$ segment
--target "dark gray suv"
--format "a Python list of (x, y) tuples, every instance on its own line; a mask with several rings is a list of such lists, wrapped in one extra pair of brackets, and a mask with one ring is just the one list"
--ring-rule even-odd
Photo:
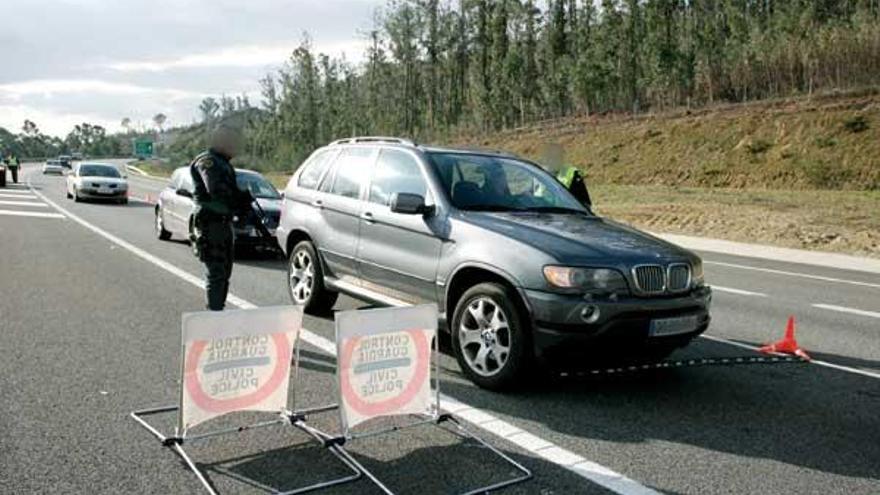
[(701, 260), (695, 254), (647, 234), (593, 214), (588, 206), (580, 204), (553, 176), (531, 162), (507, 154), (422, 146), (397, 138), (351, 138), (335, 142), (314, 152), (287, 184), (277, 239), (288, 257), (289, 291), (293, 302), (312, 312), (328, 311), (340, 292), (386, 306), (435, 302), (451, 335), (452, 346), (463, 373), (480, 386), (497, 390), (515, 385), (526, 369), (535, 364), (572, 363), (589, 366), (609, 356), (639, 355), (659, 359), (688, 342), (708, 328), (711, 291), (704, 283)]

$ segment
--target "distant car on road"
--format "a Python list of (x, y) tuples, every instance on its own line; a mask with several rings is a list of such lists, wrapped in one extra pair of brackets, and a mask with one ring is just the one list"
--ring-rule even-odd
[[(156, 234), (159, 239), (168, 240), (174, 235), (187, 238), (192, 234), (193, 224), (192, 218), (194, 185), (189, 167), (180, 167), (174, 171), (167, 185), (159, 194), (155, 208), (155, 224)], [(236, 169), (236, 181), (240, 189), (250, 191), (266, 215), (265, 224), (270, 233), (274, 234), (279, 221), (282, 196), (268, 180), (257, 172), (243, 169)], [(244, 249), (265, 246), (267, 242), (274, 244), (274, 240), (265, 240), (256, 229), (256, 222), (260, 221), (256, 213), (250, 212), (244, 215), (235, 216), (233, 222), (236, 246)]]
[(84, 155), (82, 153), (78, 152), (75, 152), (71, 154), (71, 159), (74, 161), (80, 161), (84, 159)]
[(44, 164), (42, 168), (42, 172), (44, 175), (49, 174), (54, 174), (63, 175), (66, 169), (63, 165), (61, 161), (57, 159), (48, 159)]
[(553, 365), (572, 362), (587, 366), (612, 356), (662, 358), (706, 330), (709, 324), (710, 288), (704, 284), (702, 262), (696, 254), (627, 226), (600, 217), (579, 202), (553, 176), (531, 162), (507, 154), (420, 146), (402, 139), (354, 138), (336, 142), (313, 153), (287, 184), (277, 241), (288, 257), (288, 289), (292, 301), (310, 311), (323, 311), (333, 305), (339, 292), (380, 304), (436, 303), (451, 333), (452, 347), (464, 374), (483, 388), (501, 389), (518, 384), (536, 360)]
[(64, 167), (69, 169), (73, 167), (72, 166), (73, 159), (71, 155), (61, 155), (57, 158), (62, 164)]
[(123, 204), (128, 203), (128, 182), (115, 165), (102, 163), (83, 162), (78, 164), (67, 177), (67, 197), (72, 198), (78, 202), (84, 199), (90, 199), (111, 200)]

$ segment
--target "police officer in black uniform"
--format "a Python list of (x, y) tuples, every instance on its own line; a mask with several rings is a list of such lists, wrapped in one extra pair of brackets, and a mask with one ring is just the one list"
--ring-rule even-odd
[(253, 199), (249, 192), (240, 190), (237, 185), (235, 171), (229, 161), (240, 152), (242, 137), (238, 129), (222, 123), (212, 132), (209, 149), (196, 157), (190, 165), (194, 186), (193, 198), (195, 202), (193, 240), (196, 254), (206, 267), (207, 310), (220, 311), (224, 309), (233, 265), (234, 247), (233, 216), (239, 211), (250, 206)]

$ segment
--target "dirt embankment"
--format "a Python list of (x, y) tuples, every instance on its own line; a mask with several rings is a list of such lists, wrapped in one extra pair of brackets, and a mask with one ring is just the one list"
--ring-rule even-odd
[(865, 94), (794, 99), (643, 116), (599, 116), (567, 119), (484, 136), (458, 139), (458, 144), (506, 149), (538, 160), (544, 143), (559, 142), (566, 148), (567, 161), (583, 169), (590, 183), (598, 210), (606, 215), (652, 230), (880, 257), (880, 94), (869, 90)]

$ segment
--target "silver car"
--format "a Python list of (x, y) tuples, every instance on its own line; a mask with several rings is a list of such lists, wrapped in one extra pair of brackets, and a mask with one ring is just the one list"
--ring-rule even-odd
[[(232, 220), (235, 233), (235, 241), (237, 248), (256, 248), (264, 246), (268, 242), (274, 243), (274, 239), (268, 240), (263, 238), (257, 230), (255, 222), (262, 220), (270, 233), (274, 234), (280, 215), (281, 195), (270, 182), (257, 172), (243, 169), (236, 169), (236, 181), (239, 188), (250, 192), (266, 216), (264, 219), (259, 219), (254, 212), (238, 215)], [(169, 240), (173, 235), (188, 239), (192, 233), (193, 225), (192, 221), (194, 184), (189, 167), (180, 167), (174, 171), (167, 185), (159, 194), (155, 208), (155, 228), (157, 237), (162, 240)]]
[(42, 168), (42, 172), (44, 175), (48, 174), (52, 174), (63, 175), (66, 169), (63, 165), (61, 161), (56, 159), (48, 159), (44, 164)]
[(77, 202), (87, 199), (95, 199), (112, 201), (122, 204), (128, 204), (128, 181), (115, 165), (103, 163), (84, 162), (76, 165), (72, 172), (68, 175), (66, 184), (67, 192), (67, 198), (72, 198)]

